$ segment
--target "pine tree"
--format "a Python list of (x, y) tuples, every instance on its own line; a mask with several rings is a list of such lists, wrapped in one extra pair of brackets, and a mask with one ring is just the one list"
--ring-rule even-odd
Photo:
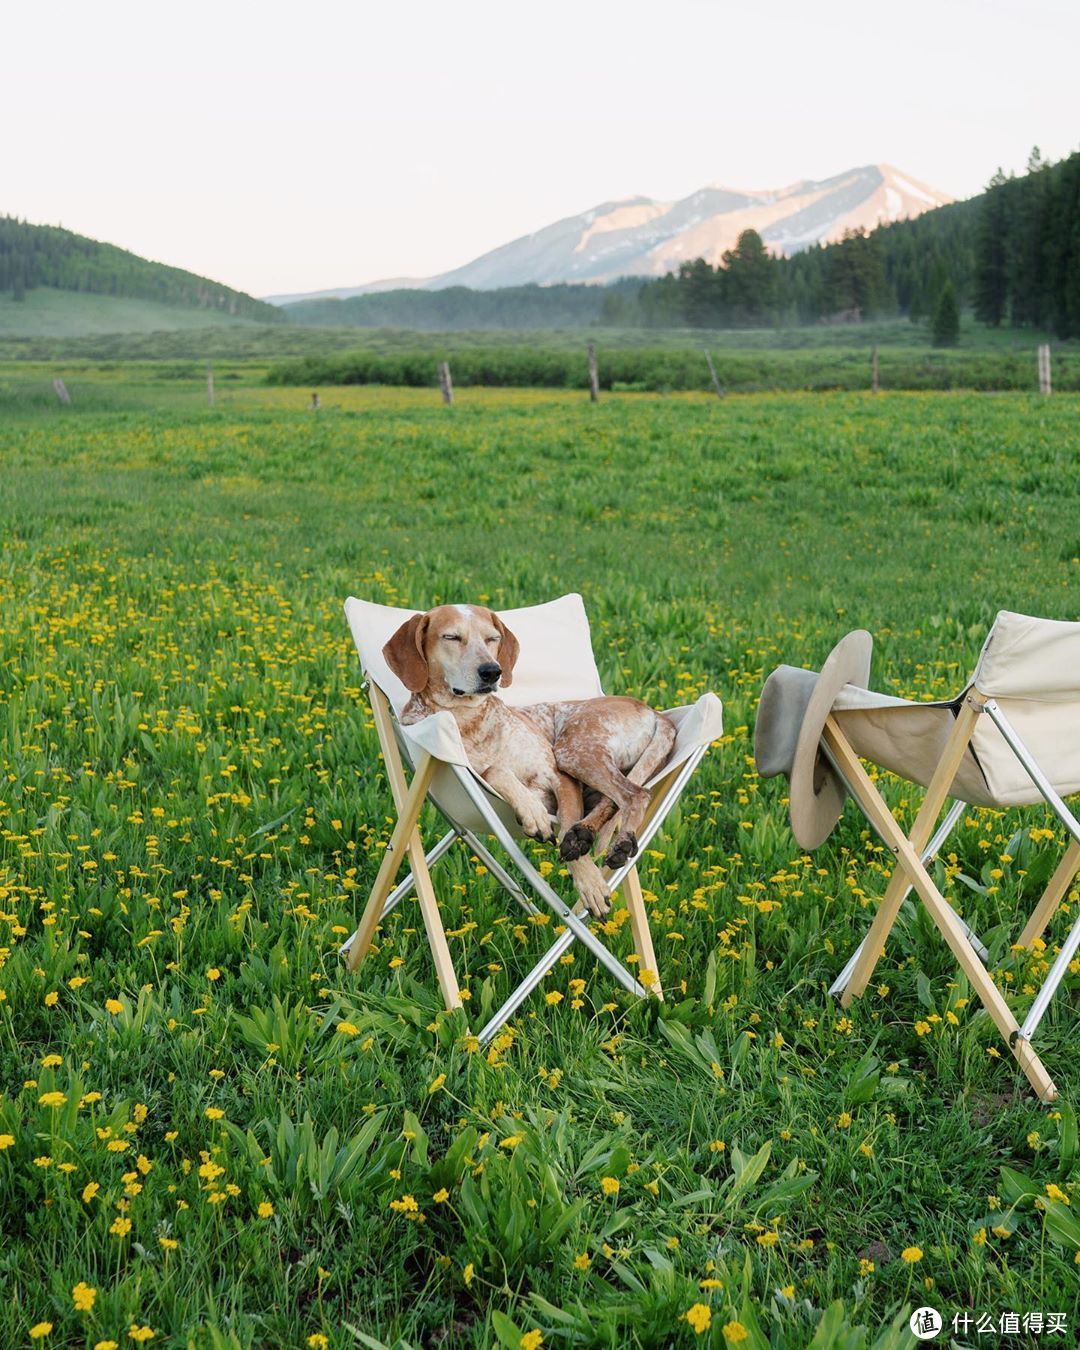
[(932, 342), (935, 347), (950, 347), (959, 345), (960, 327), (959, 309), (954, 288), (951, 281), (947, 279), (940, 293), (934, 312), (932, 322)]
[(722, 257), (724, 301), (730, 321), (738, 325), (759, 325), (769, 322), (774, 314), (776, 262), (769, 254), (760, 235), (753, 228), (740, 233), (734, 250), (725, 251)]
[(1008, 289), (1008, 203), (1005, 188), (1006, 180), (1000, 168), (988, 185), (981, 207), (976, 245), (975, 295), (974, 299), (976, 316), (983, 322), (994, 327), (1000, 326), (1007, 313)]

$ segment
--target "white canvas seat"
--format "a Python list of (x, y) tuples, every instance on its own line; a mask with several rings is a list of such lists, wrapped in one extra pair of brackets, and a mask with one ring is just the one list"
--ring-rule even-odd
[[(383, 757), (399, 817), (358, 928), (340, 949), (354, 971), (368, 951), (377, 926), (397, 903), (415, 888), (446, 1008), (461, 1007), (461, 999), (428, 869), (460, 838), (518, 903), (536, 913), (526, 891), (531, 890), (567, 928), (479, 1034), (481, 1042), (489, 1041), (575, 940), (581, 941), (623, 986), (640, 996), (662, 993), (638, 875), (633, 860), (606, 877), (613, 894), (621, 889), (629, 913), (639, 968), (649, 988), (609, 951), (584, 920), (574, 899), (567, 905), (520, 847), (523, 834), (511, 808), (471, 769), (454, 717), (445, 711), (404, 727), (398, 719), (411, 694), (384, 661), (383, 646), (416, 611), (348, 598), (345, 611), (365, 675)], [(521, 644), (512, 684), (498, 695), (510, 706), (598, 697), (603, 691), (593, 656), (589, 626), (581, 596), (572, 593), (542, 605), (498, 612)], [(710, 743), (722, 734), (722, 709), (716, 696), (707, 693), (694, 704), (668, 711), (677, 728), (676, 744), (668, 761), (646, 785), (653, 797), (639, 837), (639, 852), (645, 848), (679, 798)], [(417, 822), (424, 801), (429, 799), (451, 828), (425, 856)], [(491, 834), (501, 843), (509, 865), (501, 863), (482, 840)], [(411, 873), (392, 891), (393, 881), (407, 852)], [(406, 786), (404, 765), (412, 769), (412, 785)]]
[[(849, 634), (830, 657), (833, 684), (815, 697), (813, 676), (784, 667), (773, 673), (762, 694), (765, 730), (759, 737), (758, 758), (764, 772), (790, 772), (792, 825), (816, 848), (833, 824), (825, 781), (834, 772), (898, 860), (869, 934), (831, 987), (846, 1007), (864, 992), (903, 901), (912, 890), (919, 895), (1040, 1098), (1054, 1100), (1057, 1090), (1030, 1042), (1080, 945), (1080, 916), (1073, 921), (1022, 1024), (1018, 1022), (986, 968), (987, 950), (945, 901), (926, 869), (968, 804), (1001, 809), (1046, 803), (1071, 837), (1066, 852), (1017, 942), (1025, 947), (1041, 937), (1080, 868), (1080, 824), (1063, 799), (1080, 791), (1080, 625), (1001, 611), (997, 616), (968, 686), (952, 701), (922, 704), (869, 691), (849, 675), (864, 659), (869, 673), (869, 634)], [(927, 789), (912, 831), (905, 837), (859, 760), (865, 759)], [(787, 725), (804, 708), (811, 714), (795, 734)], [(954, 802), (931, 839), (941, 809), (950, 796)], [(807, 761), (807, 746), (818, 756), (814, 766)]]

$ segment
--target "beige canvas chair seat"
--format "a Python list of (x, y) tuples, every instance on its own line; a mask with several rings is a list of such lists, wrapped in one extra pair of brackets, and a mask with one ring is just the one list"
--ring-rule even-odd
[[(808, 734), (819, 746), (814, 791), (834, 773), (899, 860), (868, 937), (831, 987), (846, 1006), (863, 993), (904, 898), (916, 890), (1041, 1098), (1052, 1101), (1057, 1090), (1031, 1046), (1031, 1039), (1080, 944), (1080, 918), (1066, 937), (1022, 1026), (1018, 1023), (985, 968), (986, 949), (949, 906), (925, 870), (967, 805), (1004, 809), (1042, 803), (1050, 806), (1071, 837), (1065, 855), (1018, 941), (1027, 946), (1040, 937), (1080, 868), (1080, 825), (1063, 800), (1080, 790), (1080, 624), (999, 612), (967, 688), (952, 701), (921, 703), (877, 693), (850, 682), (828, 690), (826, 701), (816, 700), (813, 726), (785, 727), (782, 721), (803, 716), (813, 700), (814, 680), (804, 672), (780, 667), (763, 689), (766, 730), (759, 738), (758, 757), (763, 773), (792, 772), (792, 820), (806, 830), (825, 823), (807, 842), (815, 847), (834, 819), (822, 804), (815, 815), (805, 801), (796, 801), (793, 745), (805, 747)], [(911, 834), (904, 836), (859, 760), (867, 760), (927, 790)], [(860, 634), (851, 634), (834, 652), (834, 658), (849, 643), (848, 665)], [(955, 801), (931, 840), (931, 833), (947, 797)]]
[[(352, 970), (363, 960), (378, 922), (415, 888), (447, 1009), (462, 1004), (428, 870), (460, 838), (518, 903), (535, 913), (525, 889), (532, 890), (566, 925), (566, 930), (479, 1034), (482, 1043), (495, 1034), (573, 941), (580, 940), (623, 986), (642, 997), (648, 990), (601, 942), (577, 911), (576, 901), (566, 904), (519, 846), (524, 834), (508, 804), (471, 769), (454, 717), (446, 711), (405, 726), (398, 719), (411, 695), (384, 660), (382, 647), (415, 611), (349, 598), (344, 607), (367, 682), (380, 745), (400, 817), (359, 927), (341, 948)], [(512, 685), (499, 693), (509, 706), (598, 697), (604, 693), (594, 659), (589, 626), (581, 596), (572, 594), (541, 605), (498, 612), (521, 644)], [(722, 708), (715, 695), (705, 694), (696, 703), (667, 711), (678, 732), (671, 758), (646, 785), (653, 799), (639, 839), (639, 853), (661, 826), (711, 742), (722, 734)], [(658, 975), (637, 869), (632, 861), (606, 877), (613, 894), (621, 888), (631, 919), (639, 970)], [(420, 840), (417, 818), (424, 800), (432, 802), (451, 829), (425, 856)], [(489, 850), (483, 838), (493, 835), (501, 844), (511, 863), (507, 868)], [(412, 872), (392, 891), (394, 876), (408, 851)], [(412, 787), (406, 791), (404, 766), (412, 770)], [(649, 992), (663, 997), (658, 977)]]

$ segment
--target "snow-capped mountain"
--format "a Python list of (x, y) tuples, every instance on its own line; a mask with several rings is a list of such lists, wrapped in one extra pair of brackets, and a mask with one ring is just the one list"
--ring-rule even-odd
[[(403, 278), (317, 293), (318, 297), (345, 297), (397, 287), (437, 289), (458, 285), (484, 289), (535, 283), (573, 282), (600, 283), (626, 276), (657, 276), (676, 269), (684, 261), (702, 257), (715, 264), (746, 228), (756, 229), (772, 252), (783, 255), (839, 239), (846, 230), (912, 218), (953, 199), (886, 164), (859, 167), (820, 182), (802, 181), (775, 191), (742, 191), (713, 184), (675, 202), (658, 202), (643, 196), (608, 202), (505, 244), (452, 271), (426, 279)], [(280, 305), (315, 295), (268, 297)]]

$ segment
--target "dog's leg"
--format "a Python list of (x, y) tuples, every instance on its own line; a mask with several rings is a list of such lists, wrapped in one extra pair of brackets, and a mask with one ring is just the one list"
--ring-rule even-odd
[(541, 795), (524, 786), (514, 774), (497, 766), (492, 766), (482, 776), (491, 788), (504, 798), (514, 812), (526, 835), (543, 842), (552, 841), (555, 837), (547, 804)]
[(648, 808), (650, 795), (642, 786), (669, 758), (676, 736), (674, 728), (664, 717), (657, 715), (653, 736), (628, 774), (622, 772), (610, 751), (592, 746), (574, 745), (569, 739), (557, 742), (555, 747), (556, 761), (561, 769), (576, 776), (588, 786), (605, 795), (574, 832), (575, 847), (581, 845), (587, 837), (589, 848), (596, 833), (611, 819), (616, 809), (620, 812), (619, 831), (604, 859), (605, 865), (614, 869), (620, 867), (637, 853), (637, 832)]
[[(676, 740), (675, 727), (664, 717), (658, 714), (653, 736), (637, 762), (626, 775), (629, 782), (641, 788), (669, 759)], [(620, 831), (605, 858), (606, 865), (613, 868), (621, 866), (637, 853), (637, 836), (650, 799), (646, 791), (644, 804), (638, 799), (634, 806), (621, 812), (619, 820)]]
[(580, 827), (580, 818), (583, 810), (582, 789), (580, 782), (566, 774), (559, 772), (556, 790), (557, 808), (561, 838), (560, 855), (566, 863), (578, 895), (591, 913), (600, 918), (610, 910), (610, 891), (599, 869), (588, 853), (588, 845), (580, 852), (567, 853), (567, 842)]

